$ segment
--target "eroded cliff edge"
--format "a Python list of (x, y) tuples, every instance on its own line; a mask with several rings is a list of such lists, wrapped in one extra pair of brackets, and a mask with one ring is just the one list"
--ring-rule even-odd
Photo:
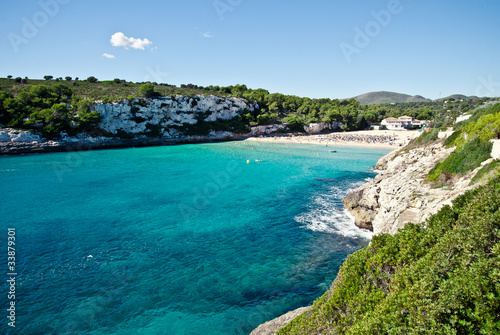
[(480, 168), (470, 172), (458, 179), (451, 188), (432, 188), (425, 180), (430, 170), (438, 163), (450, 155), (454, 148), (444, 148), (440, 142), (429, 146), (416, 148), (409, 150), (394, 151), (381, 158), (375, 166), (375, 170), (381, 170), (379, 174), (371, 181), (350, 192), (343, 200), (345, 206), (355, 218), (355, 223), (358, 227), (371, 230), (377, 235), (384, 233), (394, 234), (408, 222), (420, 223), (435, 213), (446, 204), (451, 204), (452, 200), (469, 189), (470, 181)]
[(164, 97), (152, 99), (136, 99), (114, 103), (105, 103), (95, 102), (90, 109), (99, 113), (101, 120), (98, 126), (90, 133), (79, 133), (69, 137), (67, 133), (61, 132), (55, 139), (48, 139), (29, 130), (23, 130), (7, 128), (0, 128), (0, 155), (62, 151), (75, 151), (106, 148), (163, 145), (168, 144), (202, 142), (224, 140), (237, 140), (250, 136), (237, 130), (231, 122), (241, 114), (254, 111), (259, 108), (257, 104), (248, 102), (240, 98), (221, 98), (213, 96), (199, 96), (193, 97), (180, 96), (176, 97)]

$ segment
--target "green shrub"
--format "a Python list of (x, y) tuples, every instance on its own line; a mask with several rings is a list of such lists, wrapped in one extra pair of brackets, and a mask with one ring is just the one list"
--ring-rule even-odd
[(436, 165), (430, 172), (428, 177), (429, 181), (434, 181), (438, 179), (442, 173), (446, 172), (455, 175), (460, 175), (479, 167), (482, 162), (490, 158), (492, 147), (492, 143), (488, 142), (482, 142), (477, 138), (469, 142), (460, 150), (458, 149), (451, 153), (449, 157), (444, 161)]
[(416, 139), (419, 144), (426, 144), (437, 140), (438, 138), (439, 133), (439, 129), (431, 129), (433, 130), (425, 131)]
[[(479, 112), (472, 118), (465, 122), (449, 137), (444, 142), (445, 147), (457, 146), (454, 152), (444, 161), (436, 165), (430, 172), (428, 178), (430, 182), (435, 182), (446, 177), (446, 174), (455, 175), (460, 175), (479, 167), (482, 162), (490, 158), (492, 145), (488, 140), (499, 137), (500, 131), (500, 104), (496, 104)], [(438, 183), (434, 186), (439, 186), (444, 183)]]
[(454, 146), (456, 140), (461, 134), (461, 130), (457, 130), (452, 133), (453, 134), (449, 136), (445, 139), (444, 144), (444, 146), (448, 148)]
[(423, 131), (421, 135), (417, 137), (412, 139), (401, 151), (402, 153), (407, 152), (411, 150), (416, 148), (425, 146), (430, 143), (438, 140), (439, 129), (434, 129), (427, 131)]
[(77, 128), (79, 132), (88, 132), (94, 129), (98, 126), (102, 119), (102, 116), (97, 111), (83, 110), (79, 112), (76, 118), (76, 120)]
[(487, 164), (480, 170), (478, 172), (471, 181), (470, 185), (473, 185), (479, 182), (488, 178), (488, 177), (492, 177), (496, 176), (500, 174), (500, 160), (494, 160), (494, 161), (488, 164)]
[(461, 130), (461, 135), (456, 139), (455, 143), (459, 148), (465, 145), (469, 141), (473, 138), (477, 138), (483, 142), (489, 141), (490, 139), (497, 138), (500, 133), (500, 112), (498, 113), (485, 115), (476, 122), (472, 122), (465, 126)]
[(460, 123), (464, 126), (468, 124), (477, 122), (479, 119), (486, 115), (493, 114), (500, 112), (500, 103), (498, 103), (491, 106), (484, 108), (478, 108), (475, 112), (473, 116), (469, 119), (465, 121)]
[(146, 98), (150, 98), (156, 95), (155, 88), (155, 86), (154, 85), (150, 83), (146, 83), (146, 84), (141, 85), (139, 89), (139, 94)]

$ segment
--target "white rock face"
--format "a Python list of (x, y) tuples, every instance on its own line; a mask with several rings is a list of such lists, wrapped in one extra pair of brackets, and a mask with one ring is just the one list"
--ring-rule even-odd
[(9, 128), (0, 129), (0, 142), (27, 142), (31, 143), (34, 142), (38, 143), (42, 141), (40, 136), (35, 134), (30, 131), (21, 130), (17, 130)]
[(500, 140), (496, 139), (494, 140), (490, 140), (493, 144), (491, 156), (494, 159), (500, 159)]
[(256, 135), (268, 135), (270, 134), (289, 131), (289, 129), (286, 125), (282, 124), (273, 124), (271, 125), (265, 125), (253, 127), (251, 127), (251, 134), (255, 136)]
[(408, 222), (420, 223), (424, 221), (446, 204), (451, 204), (452, 200), (469, 189), (469, 182), (481, 167), (470, 172), (456, 181), (453, 186), (446, 189), (432, 189), (430, 185), (422, 182), (432, 168), (440, 161), (444, 160), (455, 148), (446, 149), (440, 143), (424, 148), (417, 148), (393, 158), (398, 152), (393, 152), (386, 156), (381, 158), (375, 168), (383, 171), (372, 181), (352, 191), (343, 201), (355, 218), (356, 225), (373, 230), (374, 234), (390, 233), (394, 234)]
[(164, 138), (171, 138), (179, 137), (183, 134), (176, 128), (195, 124), (200, 120), (211, 122), (219, 120), (230, 120), (245, 111), (253, 111), (259, 107), (255, 104), (248, 104), (244, 99), (236, 98), (221, 98), (214, 96), (205, 96), (189, 97), (182, 96), (173, 98), (169, 97), (144, 100), (145, 104), (136, 99), (132, 101), (132, 104), (125, 102), (110, 104), (96, 104), (93, 109), (99, 112), (103, 118), (100, 126), (103, 130), (116, 134), (121, 131), (132, 134), (146, 133), (152, 129), (159, 131)]
[(334, 130), (337, 129), (342, 126), (342, 122), (334, 122), (332, 123), (312, 123), (308, 125), (304, 126), (304, 129), (307, 133), (312, 134), (317, 134), (322, 132), (326, 129), (330, 130)]

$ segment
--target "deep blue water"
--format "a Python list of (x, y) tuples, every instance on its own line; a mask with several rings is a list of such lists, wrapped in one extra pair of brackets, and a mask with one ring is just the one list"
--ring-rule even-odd
[(16, 227), (16, 332), (7, 326), (8, 286), (4, 286), (0, 333), (31, 334), (248, 334), (259, 324), (293, 309), (309, 304), (327, 290), (345, 257), (368, 243), (371, 235), (354, 227), (341, 202), (347, 191), (373, 177), (372, 166), (387, 150), (338, 147), (336, 153), (329, 153), (330, 147), (306, 145), (286, 147), (282, 144), (222, 143), (0, 157), (1, 226), (0, 239), (6, 264), (7, 228)]

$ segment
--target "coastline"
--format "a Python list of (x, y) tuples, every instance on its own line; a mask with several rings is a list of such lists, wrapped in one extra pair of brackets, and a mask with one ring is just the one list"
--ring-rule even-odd
[(161, 146), (170, 145), (202, 143), (242, 140), (260, 142), (292, 144), (311, 144), (332, 147), (340, 146), (347, 147), (363, 147), (395, 150), (405, 145), (413, 138), (419, 135), (418, 131), (389, 131), (371, 130), (369, 131), (337, 132), (328, 134), (302, 135), (285, 134), (280, 136), (254, 136), (246, 134), (225, 133), (219, 136), (190, 136), (182, 138), (153, 138), (142, 136), (130, 139), (126, 139), (103, 137), (70, 138), (59, 140), (29, 141), (8, 141), (0, 142), (0, 156), (56, 152), (65, 152), (123, 148)]
[(18, 155), (44, 153), (67, 152), (128, 148), (139, 147), (167, 146), (174, 145), (204, 143), (245, 140), (249, 136), (244, 135), (234, 134), (230, 136), (213, 137), (207, 136), (196, 136), (173, 139), (168, 139), (141, 137), (130, 139), (108, 138), (87, 138), (79, 140), (55, 140), (36, 142), (0, 142), (0, 156)]
[[(452, 205), (452, 201), (465, 192), (475, 188), (471, 184), (472, 179), (485, 164), (493, 161), (493, 157), (485, 161), (482, 165), (458, 178), (451, 187), (433, 188), (428, 184), (423, 182), (430, 171), (438, 162), (442, 161), (453, 152), (455, 148), (446, 148), (440, 142), (421, 147), (417, 147), (403, 153), (394, 150), (380, 158), (375, 168), (380, 172), (374, 179), (351, 191), (343, 200), (344, 206), (353, 218), (353, 222), (358, 228), (371, 230), (374, 235), (386, 234), (394, 235), (409, 222), (419, 223), (424, 221), (436, 213), (445, 205)], [(296, 313), (290, 312), (260, 325), (251, 335), (272, 335), (293, 320), (293, 315), (302, 315), (301, 310)], [(325, 144), (325, 139), (304, 139), (317, 144)], [(378, 144), (372, 144), (364, 143), (356, 146), (374, 147)], [(334, 288), (336, 280), (342, 280), (337, 276), (333, 284)], [(299, 139), (290, 139), (286, 141), (299, 141)], [(398, 145), (393, 149), (400, 148), (397, 141)], [(417, 132), (415, 136), (421, 135)]]
[[(389, 157), (395, 154), (396, 150), (405, 146), (414, 138), (421, 134), (417, 131), (410, 131), (402, 130), (400, 131), (376, 130), (370, 131), (359, 131), (343, 133), (335, 133), (315, 135), (294, 136), (256, 137), (249, 138), (244, 141), (251, 141), (277, 143), (300, 144), (312, 144), (333, 147), (339, 146), (348, 147), (357, 147), (387, 149), (392, 149), (392, 151), (383, 156), (379, 160), (379, 164), (384, 157)], [(276, 334), (278, 330), (286, 326), (301, 314), (306, 313), (313, 308), (313, 305), (290, 311), (282, 315), (268, 321), (260, 325), (252, 331), (250, 335), (272, 335)], [(359, 134), (361, 138), (369, 139), (375, 137), (382, 137), (382, 139), (392, 135), (392, 140), (380, 142), (356, 141), (351, 138)], [(352, 224), (356, 226), (360, 229), (367, 229), (356, 224), (356, 217), (344, 202), (344, 207), (352, 221)], [(385, 172), (385, 169), (378, 172)], [(345, 136), (343, 141), (341, 136)], [(351, 194), (356, 190), (351, 190)], [(337, 277), (334, 282), (337, 281)]]
[(322, 145), (330, 147), (342, 146), (387, 149), (398, 149), (408, 144), (411, 139), (421, 134), (417, 131), (400, 130), (396, 131), (382, 130), (369, 130), (367, 131), (337, 132), (336, 133), (309, 135), (284, 135), (280, 136), (254, 137), (247, 138), (246, 141), (251, 141), (275, 143), (296, 144), (309, 144)]

